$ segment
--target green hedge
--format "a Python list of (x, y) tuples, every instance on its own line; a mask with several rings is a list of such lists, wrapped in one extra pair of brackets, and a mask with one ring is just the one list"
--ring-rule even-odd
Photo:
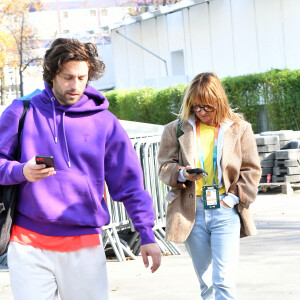
[(300, 130), (300, 70), (291, 71), (286, 69), (284, 70), (272, 70), (265, 73), (248, 75), (231, 78), (232, 77), (224, 78), (222, 81), (232, 107), (243, 113), (245, 118), (252, 124), (255, 132), (258, 132), (262, 126), (260, 118), (261, 113), (264, 109), (268, 130)]
[(116, 115), (119, 119), (150, 123), (151, 123), (150, 119), (151, 111), (150, 113), (152, 99), (157, 92), (155, 89), (147, 88), (142, 89), (120, 90), (114, 90), (104, 93), (110, 103), (109, 110)]
[[(222, 83), (226, 91), (231, 107), (244, 115), (245, 119), (251, 123), (255, 132), (260, 132), (262, 128), (267, 126), (267, 130), (282, 130), (287, 129), (296, 130), (300, 130), (300, 70), (292, 71), (286, 70), (272, 70), (268, 72), (259, 74), (255, 74), (233, 77), (229, 77), (222, 79)], [(157, 124), (165, 124), (175, 119), (179, 111), (183, 94), (188, 85), (185, 84), (159, 90), (149, 88), (130, 90), (115, 90), (104, 93), (110, 103), (109, 110), (121, 119)], [(267, 124), (262, 124), (264, 119), (266, 119)]]
[(104, 93), (110, 104), (109, 106), (109, 110), (116, 115), (119, 119), (149, 123), (156, 124), (166, 124), (176, 119), (176, 114), (178, 114), (180, 108), (182, 96), (187, 86), (188, 85), (178, 85), (173, 87), (157, 90), (150, 88), (123, 90), (114, 90)]

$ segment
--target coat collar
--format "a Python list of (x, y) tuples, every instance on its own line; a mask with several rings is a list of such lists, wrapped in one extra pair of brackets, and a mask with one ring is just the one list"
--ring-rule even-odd
[[(220, 161), (222, 156), (222, 167), (225, 168), (239, 136), (239, 131), (237, 126), (233, 126), (234, 122), (228, 119), (220, 125), (220, 129), (221, 129), (219, 134), (223, 135), (222, 145), (219, 149), (221, 150), (219, 159)], [(194, 153), (193, 148), (194, 144), (192, 142), (194, 139), (193, 127), (195, 127), (195, 116), (192, 114), (187, 122), (182, 122), (181, 129), (183, 133), (179, 138), (179, 143), (183, 153), (186, 158), (188, 163), (192, 166), (195, 164), (194, 159)]]

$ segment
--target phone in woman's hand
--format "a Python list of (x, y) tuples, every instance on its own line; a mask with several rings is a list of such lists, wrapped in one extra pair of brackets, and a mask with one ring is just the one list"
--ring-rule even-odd
[(204, 169), (200, 168), (195, 168), (193, 169), (186, 169), (186, 172), (190, 174), (202, 174), (207, 176), (208, 174)]

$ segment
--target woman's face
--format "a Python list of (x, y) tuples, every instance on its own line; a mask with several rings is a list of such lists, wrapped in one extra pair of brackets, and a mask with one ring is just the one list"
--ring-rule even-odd
[(210, 126), (215, 126), (215, 117), (216, 111), (214, 107), (213, 106), (205, 105), (204, 105), (199, 102), (192, 106), (194, 107), (193, 109), (196, 115), (200, 120), (203, 124)]

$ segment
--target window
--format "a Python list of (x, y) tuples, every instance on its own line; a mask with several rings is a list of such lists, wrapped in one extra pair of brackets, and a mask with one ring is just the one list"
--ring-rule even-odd
[(102, 9), (101, 12), (102, 16), (108, 16), (108, 14), (107, 9)]
[(68, 12), (67, 11), (63, 11), (62, 14), (63, 18), (68, 18)]
[(90, 16), (95, 17), (96, 15), (96, 10), (90, 10)]

